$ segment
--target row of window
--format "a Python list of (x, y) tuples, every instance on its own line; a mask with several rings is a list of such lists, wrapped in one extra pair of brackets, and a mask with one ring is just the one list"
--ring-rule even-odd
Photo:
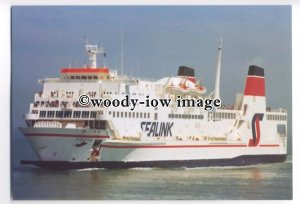
[(187, 119), (202, 119), (205, 117), (202, 115), (196, 115), (182, 114), (169, 114), (168, 117), (171, 118)]
[[(114, 92), (114, 93), (110, 91), (111, 92), (107, 91), (104, 91), (103, 94), (108, 94), (106, 95), (111, 94), (119, 94), (119, 92)], [(142, 93), (136, 94), (138, 93), (132, 93), (130, 94), (135, 95), (144, 96), (144, 94)], [(127, 93), (123, 92), (120, 94), (124, 95)]]
[[(39, 116), (41, 118), (96, 118), (96, 111), (40, 111)], [(125, 112), (113, 111), (109, 111), (109, 115), (112, 115), (113, 117), (122, 118), (150, 118), (150, 113), (142, 112)], [(223, 112), (210, 112), (209, 114), (213, 114), (213, 118), (228, 119), (235, 119), (236, 115), (235, 113)], [(190, 119), (203, 119), (204, 117), (203, 115), (199, 115), (179, 114), (169, 114), (168, 116), (169, 118)], [(275, 120), (286, 121), (288, 116), (284, 115), (276, 115), (268, 114), (267, 117), (268, 120)]]
[[(56, 91), (51, 91), (51, 97), (56, 97), (57, 98), (58, 97), (58, 93), (60, 92)], [(68, 96), (73, 96), (74, 95), (74, 91), (67, 91), (65, 92), (67, 96), (67, 98), (70, 98)], [(90, 91), (86, 94), (89, 95), (91, 97), (95, 97), (96, 93), (97, 92), (92, 92)], [(39, 101), (36, 101), (36, 103), (39, 103)], [(42, 103), (44, 103), (43, 100)]]
[(64, 76), (64, 79), (70, 79), (75, 80), (73, 79), (80, 80), (88, 80), (86, 79), (91, 80), (96, 80), (100, 79), (101, 80), (106, 78), (109, 79), (109, 76), (104, 77), (104, 76), (91, 75), (87, 76), (83, 75), (84, 76)]
[(267, 114), (267, 120), (277, 120), (278, 122), (278, 120), (282, 121), (286, 121), (287, 120), (287, 116), (285, 115), (279, 115)]
[(209, 112), (209, 115), (213, 115), (212, 116), (215, 120), (216, 118), (219, 119), (235, 119), (236, 117), (236, 113), (226, 112)]
[(106, 121), (100, 120), (101, 121), (97, 120), (95, 120), (90, 121), (84, 121), (84, 125), (85, 129), (87, 127), (91, 129), (105, 129), (106, 127)]
[(40, 111), (39, 116), (41, 118), (96, 118), (96, 111)]
[(113, 117), (122, 118), (150, 118), (150, 113), (142, 112), (125, 112), (113, 111), (109, 111), (109, 115), (112, 115)]

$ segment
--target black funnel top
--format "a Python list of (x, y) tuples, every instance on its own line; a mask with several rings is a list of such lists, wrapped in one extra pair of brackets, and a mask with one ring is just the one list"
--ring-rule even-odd
[(178, 72), (178, 76), (186, 76), (195, 77), (195, 74), (194, 69), (186, 66), (179, 66)]
[(249, 66), (248, 75), (259, 76), (264, 76), (264, 69), (255, 65), (251, 65)]

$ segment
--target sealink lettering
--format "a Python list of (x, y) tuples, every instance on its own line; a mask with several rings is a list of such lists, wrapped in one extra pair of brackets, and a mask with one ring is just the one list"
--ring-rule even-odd
[(172, 136), (172, 128), (174, 123), (172, 122), (141, 122), (141, 126), (140, 126), (142, 131), (146, 132), (148, 137), (153, 136), (159, 136), (161, 137)]

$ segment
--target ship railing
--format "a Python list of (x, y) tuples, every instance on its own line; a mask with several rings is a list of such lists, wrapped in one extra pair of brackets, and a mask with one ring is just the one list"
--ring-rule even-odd
[(133, 84), (140, 82), (138, 81), (143, 81), (154, 82), (158, 80), (155, 78), (140, 77), (136, 76), (135, 76), (119, 75), (118, 78), (113, 79), (116, 80), (124, 82), (130, 82), (135, 83)]
[(220, 105), (222, 106), (218, 109), (225, 110), (240, 110), (241, 108), (241, 106), (239, 105), (235, 105), (237, 104), (233, 105), (226, 104), (224, 105)]
[(151, 78), (143, 77), (139, 77), (139, 80), (144, 81), (153, 82), (155, 82), (159, 79), (155, 78)]
[(39, 79), (38, 81), (39, 83), (52, 82), (61, 82), (60, 78), (45, 78), (43, 79)]

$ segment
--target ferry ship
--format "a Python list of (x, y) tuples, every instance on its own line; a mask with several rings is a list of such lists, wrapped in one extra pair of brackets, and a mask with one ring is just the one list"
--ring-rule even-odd
[[(273, 109), (266, 106), (266, 97), (264, 69), (255, 65), (250, 65), (243, 93), (237, 94), (235, 103), (231, 105), (222, 105), (211, 110), (193, 106), (185, 107), (178, 107), (174, 101), (179, 97), (186, 99), (219, 99), (222, 44), (221, 40), (217, 52), (217, 60), (215, 86), (213, 93), (207, 94), (206, 88), (196, 80), (194, 68), (179, 65), (177, 76), (165, 77), (156, 81), (144, 80), (123, 75), (106, 67), (97, 67), (97, 55), (105, 53), (103, 47), (87, 44), (85, 46), (90, 62), (88, 66), (76, 68), (61, 68), (60, 78), (46, 78), (38, 81), (43, 85), (43, 90), (34, 95), (34, 102), (30, 104), (29, 112), (23, 116), (28, 127), (19, 127), (31, 145), (40, 160), (34, 161), (22, 160), (21, 163), (34, 165), (44, 168), (67, 169), (96, 168), (124, 168), (147, 167), (170, 168), (220, 166), (239, 166), (265, 163), (282, 162), (286, 160), (287, 152), (287, 111), (283, 109)], [(133, 110), (122, 106), (116, 107), (103, 105), (98, 107), (93, 107), (91, 103), (83, 106), (78, 99), (84, 94), (92, 99), (117, 99), (122, 100), (127, 97), (145, 101), (145, 97), (171, 99), (170, 107), (146, 107), (141, 102)]]

